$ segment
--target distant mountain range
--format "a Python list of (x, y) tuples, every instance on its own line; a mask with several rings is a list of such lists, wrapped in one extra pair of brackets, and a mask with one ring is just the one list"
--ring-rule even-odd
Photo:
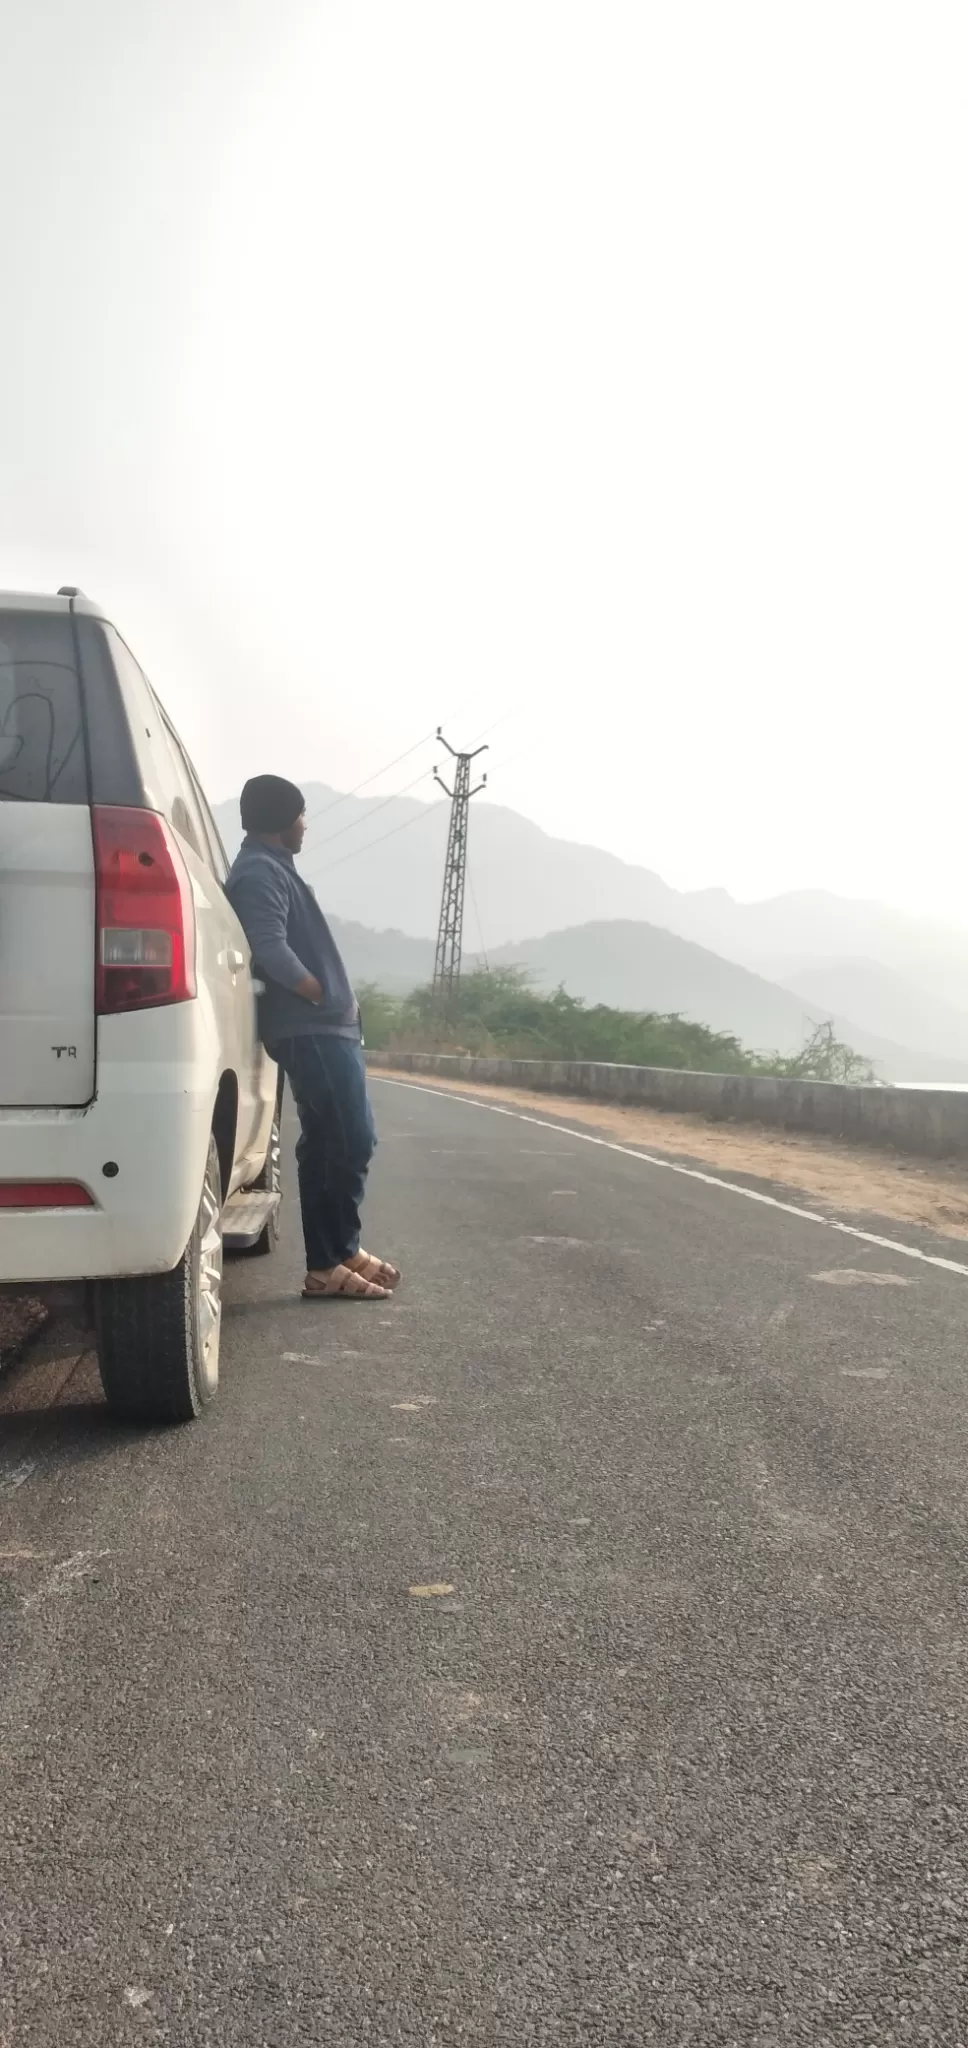
[(404, 995), (432, 980), (436, 945), (431, 940), (414, 938), (395, 930), (374, 931), (362, 925), (331, 916), (330, 923), (353, 982), (358, 986), (365, 982), (376, 984), (389, 994)]
[(639, 921), (608, 921), (568, 929), (492, 954), (492, 961), (525, 964), (537, 986), (552, 988), (562, 983), (574, 995), (628, 1009), (683, 1013), (715, 1029), (733, 1033), (749, 1050), (787, 1054), (798, 1049), (818, 1022), (832, 1020), (837, 1036), (874, 1062), (882, 1078), (954, 1081), (968, 1078), (968, 1051), (961, 1062), (891, 1041), (833, 1003), (814, 1000), (778, 985), (698, 945)]
[[(485, 944), (491, 957), (523, 962), (543, 986), (563, 981), (574, 994), (627, 1007), (680, 1011), (759, 1049), (793, 1050), (814, 1021), (831, 1016), (840, 1036), (877, 1062), (886, 1079), (968, 1080), (968, 934), (877, 904), (819, 892), (799, 892), (745, 905), (720, 890), (683, 892), (597, 848), (551, 837), (512, 810), (478, 801), (472, 816), (465, 945), (469, 955)], [(403, 798), (364, 800), (310, 784), (306, 789), (310, 828), (301, 865), (329, 914), (336, 916), (351, 973), (398, 991), (430, 978), (449, 806)], [(237, 802), (218, 805), (216, 815), (230, 853), (239, 843)]]

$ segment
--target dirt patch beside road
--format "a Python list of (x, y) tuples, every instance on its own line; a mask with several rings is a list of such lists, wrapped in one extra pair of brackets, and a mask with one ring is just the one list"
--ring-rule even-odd
[(879, 1148), (779, 1131), (765, 1126), (711, 1123), (697, 1115), (595, 1103), (587, 1099), (428, 1076), (395, 1074), (375, 1066), (374, 1071), (415, 1085), (514, 1105), (538, 1116), (549, 1116), (589, 1128), (616, 1141), (721, 1173), (770, 1182), (837, 1212), (893, 1219), (950, 1238), (968, 1239), (968, 1165), (933, 1161), (923, 1163)]

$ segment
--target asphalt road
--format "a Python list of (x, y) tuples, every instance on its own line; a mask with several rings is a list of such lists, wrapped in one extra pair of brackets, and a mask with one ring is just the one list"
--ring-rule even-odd
[(32, 1366), (7, 1389), (0, 1447), (0, 2048), (289, 2048), (289, 2044), (517, 2048), (548, 2044), (851, 2048), (968, 2042), (966, 1499), (966, 1280), (519, 1119), (377, 1081), (382, 1143), (368, 1211), (367, 1241), (405, 1264), (406, 1284), (392, 1307), (304, 1306), (295, 1204), (276, 1257), (231, 1268), (219, 1400), (203, 1423), (170, 1434), (121, 1432), (105, 1417), (89, 1362)]

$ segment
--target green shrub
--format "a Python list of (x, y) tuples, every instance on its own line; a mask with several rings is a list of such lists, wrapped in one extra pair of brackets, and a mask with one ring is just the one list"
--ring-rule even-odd
[(717, 1032), (677, 1014), (626, 1011), (599, 1004), (589, 1006), (560, 987), (548, 995), (530, 987), (525, 969), (503, 967), (489, 972), (478, 970), (464, 976), (451, 999), (442, 1005), (428, 985), (397, 999), (369, 983), (358, 989), (367, 1046), (374, 1050), (396, 1049), (502, 1055), (511, 1057), (609, 1062), (731, 1074), (758, 1073), (808, 1079), (870, 1081), (875, 1078), (870, 1064), (834, 1037), (832, 1024), (817, 1026), (797, 1055), (785, 1056), (748, 1051), (733, 1034)]

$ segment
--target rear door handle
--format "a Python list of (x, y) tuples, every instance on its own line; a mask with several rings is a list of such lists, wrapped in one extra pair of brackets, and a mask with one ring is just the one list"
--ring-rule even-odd
[(237, 972), (243, 969), (245, 965), (245, 957), (241, 952), (236, 949), (229, 949), (227, 955), (227, 963), (229, 967), (233, 972)]

